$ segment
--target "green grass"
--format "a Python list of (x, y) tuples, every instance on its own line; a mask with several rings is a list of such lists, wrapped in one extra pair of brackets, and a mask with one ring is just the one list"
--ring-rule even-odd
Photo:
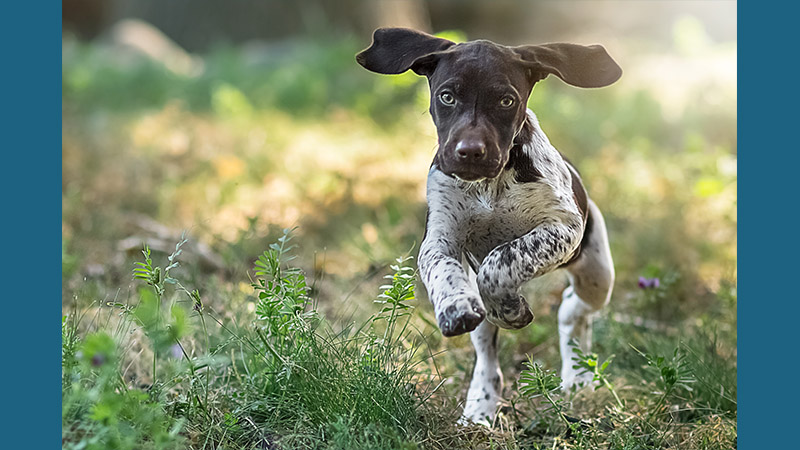
[[(425, 336), (409, 327), (416, 277), (409, 258), (399, 259), (376, 301), (376, 312), (365, 322), (335, 330), (315, 310), (303, 272), (285, 264), (292, 259), (289, 230), (255, 262), (253, 287), (259, 304), (244, 326), (228, 323), (205, 305), (198, 290), (189, 290), (169, 273), (178, 266), (182, 240), (164, 266), (154, 266), (149, 248), (143, 250), (144, 261), (137, 263), (134, 275), (150, 288), (140, 290), (137, 304), (108, 302), (106, 315), (121, 310), (116, 328), (105, 325), (81, 338), (77, 330), (82, 320), (75, 315), (64, 316), (63, 329), (63, 424), (65, 448), (180, 448), (186, 445), (199, 448), (273, 446), (284, 448), (418, 448), (416, 443), (440, 432), (429, 420), (435, 416), (426, 400), (436, 393), (440, 374), (421, 367), (431, 359)], [(153, 356), (151, 378), (146, 386), (133, 387), (126, 381), (123, 349), (129, 344), (131, 328), (141, 329)], [(198, 346), (190, 355), (188, 344), (193, 335)], [(212, 336), (220, 341), (211, 346)]]
[[(519, 390), (513, 390), (493, 429), (460, 426), (453, 405), (464, 389), (446, 389), (446, 378), (435, 362), (436, 347), (428, 340), (431, 330), (413, 319), (416, 277), (409, 257), (398, 259), (374, 303), (373, 312), (364, 322), (349, 322), (337, 329), (316, 311), (303, 271), (288, 264), (293, 258), (289, 230), (254, 262), (252, 287), (258, 302), (254, 311), (229, 321), (204, 303), (202, 292), (190, 290), (172, 275), (185, 240), (181, 240), (162, 266), (155, 265), (147, 246), (133, 273), (143, 284), (134, 303), (109, 302), (97, 314), (107, 320), (86, 335), (78, 331), (84, 318), (76, 313), (65, 316), (62, 325), (63, 412), (64, 448), (292, 448), (549, 448), (555, 444), (570, 448), (618, 447), (623, 448), (728, 448), (736, 435), (736, 379), (734, 362), (720, 353), (713, 338), (700, 329), (687, 329), (677, 338), (649, 334), (643, 339), (634, 328), (615, 325), (600, 340), (620, 356), (602, 361), (592, 353), (575, 362), (596, 374), (598, 392), (560, 393), (558, 376), (529, 357), (519, 378)], [(131, 352), (132, 330), (140, 330), (138, 337), (153, 354), (149, 381), (135, 385), (126, 368), (142, 355)]]
[[(295, 50), (254, 62), (237, 48), (219, 48), (203, 57), (205, 71), (194, 77), (176, 75), (154, 61), (139, 60), (124, 66), (105, 48), (65, 40), (63, 65), (62, 374), (63, 448), (210, 448), (435, 449), (470, 448), (669, 448), (702, 449), (733, 448), (736, 435), (736, 109), (723, 85), (690, 85), (681, 93), (691, 101), (677, 108), (670, 94), (627, 80), (602, 90), (578, 90), (549, 79), (537, 86), (529, 103), (554, 145), (575, 162), (608, 223), (618, 281), (610, 304), (594, 319), (592, 352), (582, 363), (596, 373), (600, 388), (565, 394), (554, 390), (559, 364), (556, 311), (565, 280), (554, 273), (525, 288), (537, 319), (523, 330), (500, 332), (500, 357), (506, 380), (499, 416), (491, 428), (457, 424), (474, 361), (468, 337), (442, 338), (424, 291), (413, 275), (414, 262), (401, 255), (415, 255), (425, 225), (424, 182), (435, 144), (424, 81), (413, 76), (379, 77), (360, 69), (352, 60), (361, 43), (347, 40), (293, 43)], [(658, 288), (637, 288), (638, 277), (659, 278)], [(204, 259), (198, 245), (203, 243), (216, 260)], [(704, 50), (719, 56), (729, 50), (712, 46)]]

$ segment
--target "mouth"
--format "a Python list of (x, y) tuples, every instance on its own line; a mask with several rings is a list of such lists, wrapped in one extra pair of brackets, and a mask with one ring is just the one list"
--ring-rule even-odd
[(482, 175), (470, 172), (460, 172), (458, 173), (451, 173), (454, 177), (462, 181), (471, 182), (478, 182), (482, 181), (486, 179), (486, 177)]
[(445, 171), (445, 173), (463, 181), (472, 182), (478, 182), (487, 179), (492, 179), (498, 177), (501, 171), (498, 168), (494, 167), (462, 167), (452, 170)]

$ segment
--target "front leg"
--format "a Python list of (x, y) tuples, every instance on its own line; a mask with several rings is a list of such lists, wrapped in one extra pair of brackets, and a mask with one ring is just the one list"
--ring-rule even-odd
[(487, 311), (487, 319), (501, 328), (514, 329), (522, 328), (533, 320), (533, 315), (527, 302), (518, 292), (521, 285), (537, 276), (547, 273), (569, 260), (579, 243), (582, 232), (582, 224), (577, 221), (567, 223), (551, 222), (540, 225), (521, 237), (501, 245), (492, 250), (480, 266), (477, 279), (480, 293)]
[(453, 180), (432, 166), (428, 179), (427, 190), (428, 212), (425, 235), (420, 248), (418, 263), (420, 274), (434, 308), (438, 323), (443, 335), (453, 336), (473, 331), (485, 318), (485, 310), (474, 281), (471, 282), (460, 261), (463, 253), (465, 238), (463, 231), (468, 221), (467, 201), (462, 191), (458, 189)]
[(437, 233), (435, 229), (429, 227), (420, 249), (418, 264), (422, 280), (427, 289), (429, 297), (433, 305), (439, 326), (444, 336), (453, 336), (473, 331), (485, 317), (485, 309), (478, 293), (471, 283), (461, 264), (457, 259), (461, 252), (460, 246), (455, 242)]

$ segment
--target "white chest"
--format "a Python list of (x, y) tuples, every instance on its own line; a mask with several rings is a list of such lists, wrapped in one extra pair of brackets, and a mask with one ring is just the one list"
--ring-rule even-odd
[(465, 192), (470, 201), (466, 218), (466, 249), (481, 259), (497, 246), (522, 236), (544, 222), (559, 219), (565, 214), (569, 214), (571, 198), (567, 197), (568, 192), (561, 192), (546, 182), (526, 183), (508, 183), (502, 182), (484, 186), (474, 186)]

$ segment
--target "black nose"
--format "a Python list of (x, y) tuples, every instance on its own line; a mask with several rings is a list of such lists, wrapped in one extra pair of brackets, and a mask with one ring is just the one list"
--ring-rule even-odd
[(459, 159), (466, 161), (473, 161), (482, 160), (486, 154), (486, 148), (483, 142), (475, 140), (462, 140), (457, 143), (455, 151)]

